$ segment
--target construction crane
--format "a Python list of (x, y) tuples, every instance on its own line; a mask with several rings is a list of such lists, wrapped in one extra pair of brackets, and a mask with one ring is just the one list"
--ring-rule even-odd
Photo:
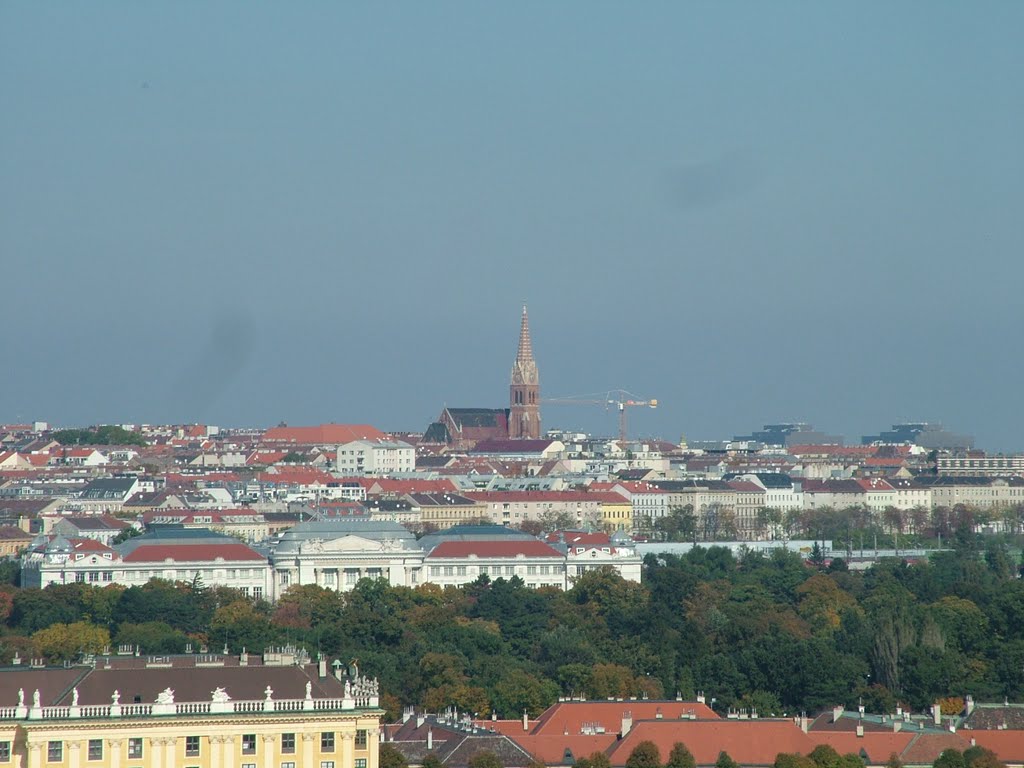
[(542, 404), (564, 404), (601, 405), (608, 409), (614, 407), (618, 410), (619, 432), (619, 442), (625, 442), (627, 438), (627, 409), (631, 407), (642, 407), (657, 408), (659, 400), (655, 399), (644, 399), (621, 389), (597, 394), (560, 398), (542, 398)]

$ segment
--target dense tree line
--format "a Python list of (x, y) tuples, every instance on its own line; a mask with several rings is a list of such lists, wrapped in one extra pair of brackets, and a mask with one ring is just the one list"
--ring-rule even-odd
[(997, 540), (981, 551), (974, 537), (964, 535), (956, 551), (940, 553), (924, 564), (885, 561), (862, 573), (849, 572), (840, 560), (816, 569), (792, 553), (733, 555), (723, 548), (696, 549), (682, 557), (647, 558), (642, 585), (624, 581), (612, 571), (589, 571), (569, 591), (527, 589), (519, 579), (480, 580), (463, 588), (395, 588), (382, 581), (364, 580), (346, 594), (309, 586), (292, 587), (275, 606), (227, 589), (155, 581), (139, 587), (65, 585), (39, 590), (0, 586), (1, 660), (45, 656), (56, 662), (121, 644), (137, 645), (143, 653), (183, 652), (187, 643), (235, 652), (291, 643), (345, 659), (358, 658), (362, 669), (379, 678), (392, 715), (410, 702), (436, 711), (452, 704), (465, 711), (516, 717), (525, 709), (535, 716), (560, 695), (690, 697), (702, 690), (718, 707), (755, 708), (764, 715), (863, 703), (870, 711), (893, 711), (898, 700), (919, 710), (944, 697), (949, 709), (967, 692), (980, 699), (1024, 698), (1024, 584), (1015, 574), (1016, 561)]
[(143, 446), (147, 445), (145, 438), (140, 434), (115, 425), (103, 425), (89, 429), (66, 429), (53, 432), (50, 437), (62, 445), (114, 445), (118, 446), (129, 445)]

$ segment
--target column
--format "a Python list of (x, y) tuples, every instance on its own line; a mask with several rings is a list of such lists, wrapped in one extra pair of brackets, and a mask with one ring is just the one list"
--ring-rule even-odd
[(79, 741), (68, 741), (68, 759), (69, 768), (79, 768), (81, 757), (81, 749), (82, 743)]
[(379, 764), (379, 739), (381, 731), (379, 727), (374, 727), (367, 730), (367, 737), (368, 759), (367, 768), (378, 768)]
[(177, 765), (176, 754), (177, 737), (168, 737), (164, 739), (165, 763), (168, 767)]
[[(222, 753), (223, 749), (222, 745), (227, 737), (220, 735), (211, 735), (208, 740), (208, 745), (210, 764), (211, 768), (221, 768), (222, 764)], [(202, 743), (200, 743), (201, 754), (202, 752)]]
[(276, 750), (275, 746), (276, 738), (275, 734), (262, 734), (262, 741), (263, 749), (262, 751), (264, 768), (273, 768), (275, 752)]
[(122, 739), (107, 739), (105, 742), (105, 747), (109, 756), (109, 764), (110, 768), (120, 768), (121, 758)]
[[(151, 751), (151, 764), (152, 768), (163, 768), (163, 752), (162, 745), (164, 741), (162, 737), (154, 737), (149, 739), (149, 748)], [(173, 768), (173, 764), (167, 767), (169, 768)]]
[(339, 768), (354, 768), (354, 740), (355, 734), (351, 729), (340, 733), (342, 749), (341, 750)]
[(223, 764), (226, 766), (233, 766), (234, 764), (236, 742), (239, 740), (239, 736), (227, 736), (224, 738), (223, 749)]
[(302, 762), (303, 768), (313, 768), (314, 764), (314, 751), (316, 747), (315, 742), (319, 734), (306, 732), (301, 734), (302, 740)]
[(44, 748), (44, 743), (40, 742), (29, 742), (27, 745), (27, 764), (26, 768), (42, 768), (43, 764), (42, 756), (42, 751)]

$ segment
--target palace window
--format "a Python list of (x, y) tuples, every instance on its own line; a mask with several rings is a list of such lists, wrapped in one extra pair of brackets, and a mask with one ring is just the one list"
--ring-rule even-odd
[(295, 752), (296, 748), (296, 743), (295, 732), (290, 733), (282, 733), (281, 750), (283, 754), (291, 754)]
[(143, 757), (143, 738), (129, 738), (128, 743), (128, 759), (139, 759)]
[(335, 734), (332, 732), (321, 732), (321, 752), (333, 752), (335, 748)]
[(335, 768), (335, 761), (321, 761), (320, 768)]
[(357, 729), (355, 737), (355, 749), (366, 749), (368, 741), (366, 729)]
[(200, 756), (200, 736), (185, 736), (185, 752), (186, 756)]
[(49, 741), (47, 748), (47, 762), (63, 762), (63, 741)]
[(367, 760), (364, 758), (356, 758), (355, 761), (355, 768), (367, 768)]
[(0, 741), (0, 762), (9, 762), (11, 759), (11, 741)]
[(256, 754), (256, 734), (244, 734), (242, 737), (242, 754)]
[(103, 739), (90, 739), (88, 742), (87, 752), (88, 756), (88, 760), (93, 761), (103, 760)]
[(280, 764), (280, 768), (296, 768), (296, 763), (292, 761), (287, 761), (289, 762), (281, 762)]

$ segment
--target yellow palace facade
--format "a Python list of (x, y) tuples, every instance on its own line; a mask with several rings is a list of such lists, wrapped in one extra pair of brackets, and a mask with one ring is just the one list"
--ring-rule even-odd
[(381, 710), (376, 682), (335, 664), (329, 672), (326, 660), (311, 664), (301, 651), (285, 650), (264, 655), (99, 656), (79, 666), (51, 667), (18, 664), (0, 670), (0, 768), (347, 768), (377, 768)]

